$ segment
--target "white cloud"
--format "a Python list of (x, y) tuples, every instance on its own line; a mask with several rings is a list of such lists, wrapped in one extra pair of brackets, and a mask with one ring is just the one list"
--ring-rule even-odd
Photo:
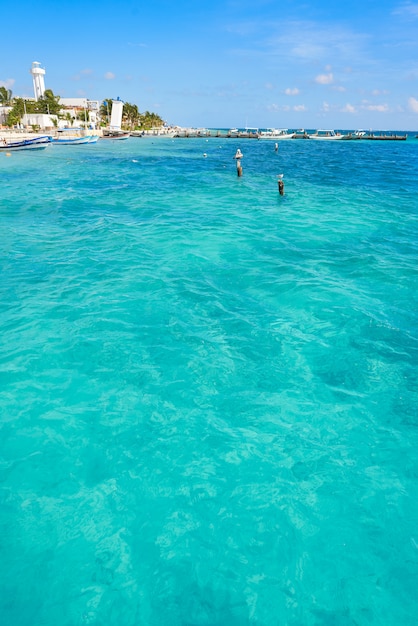
[(265, 88), (268, 90), (272, 90), (274, 87), (272, 83), (269, 82), (265, 84)]
[(370, 104), (368, 105), (364, 105), (363, 108), (370, 111), (382, 112), (386, 112), (390, 109), (389, 108), (387, 104), (380, 104), (374, 105)]
[(316, 76), (315, 81), (316, 83), (324, 85), (327, 85), (332, 83), (334, 79), (332, 73), (327, 73), (329, 74), (321, 74)]
[(107, 80), (111, 80), (115, 79), (115, 74), (111, 72), (106, 72), (104, 76), (105, 79)]
[(321, 106), (321, 111), (326, 113), (330, 111), (330, 107), (329, 103), (328, 103), (324, 101), (322, 107)]
[(416, 98), (412, 97), (411, 96), (408, 100), (408, 106), (409, 110), (413, 112), (418, 114), (418, 101)]
[(398, 8), (393, 11), (393, 14), (398, 15), (403, 15), (409, 17), (414, 17), (418, 18), (418, 5), (417, 3), (407, 2), (403, 2)]
[(291, 110), (291, 107), (287, 105), (279, 105), (275, 103), (271, 104), (266, 107), (268, 111), (273, 112), (285, 111), (286, 112)]
[(300, 20), (302, 21), (286, 21), (285, 26), (282, 22), (275, 24), (269, 24), (269, 29), (272, 34), (268, 42), (268, 46), (275, 57), (279, 56), (286, 59), (293, 58), (310, 63), (319, 62), (324, 64), (326, 72), (331, 72), (331, 67), (328, 63), (329, 59), (334, 59), (345, 65), (353, 63), (357, 61), (364, 62), (365, 52), (364, 48), (371, 36), (365, 34), (346, 29), (335, 22), (330, 29), (330, 24), (325, 25), (314, 22)]
[(80, 73), (73, 76), (72, 79), (73, 80), (77, 81), (87, 77), (89, 77), (93, 75), (93, 70), (91, 69), (86, 68), (86, 69), (81, 70)]
[(6, 88), (7, 89), (11, 89), (13, 86), (15, 82), (15, 79), (6, 79), (5, 81), (1, 81), (0, 79), (0, 86), (2, 86)]
[(386, 95), (389, 93), (387, 90), (383, 90), (375, 89), (371, 92), (371, 95), (375, 96)]
[(346, 90), (346, 88), (344, 86), (340, 85), (336, 85), (331, 88), (335, 91), (341, 92), (345, 92)]
[(298, 88), (286, 88), (284, 91), (285, 95), (290, 96), (298, 95), (300, 92)]
[(305, 106), (306, 105), (295, 105), (293, 108), (294, 111), (298, 112), (302, 112), (307, 110)]
[(341, 110), (341, 112), (345, 113), (349, 113), (352, 114), (357, 112), (355, 107), (349, 103), (347, 103)]

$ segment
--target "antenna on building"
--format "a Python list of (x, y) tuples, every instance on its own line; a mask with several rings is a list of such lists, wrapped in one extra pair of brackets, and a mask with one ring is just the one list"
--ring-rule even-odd
[(45, 70), (40, 67), (41, 64), (38, 62), (33, 62), (30, 72), (32, 74), (34, 91), (35, 101), (37, 101), (44, 96), (45, 90), (45, 85), (44, 80)]

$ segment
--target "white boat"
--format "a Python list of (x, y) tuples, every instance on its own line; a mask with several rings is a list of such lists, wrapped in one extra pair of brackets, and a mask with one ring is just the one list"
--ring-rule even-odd
[(367, 132), (363, 130), (357, 130), (353, 132), (349, 132), (346, 136), (345, 134), (344, 139), (353, 140), (360, 139), (364, 138), (367, 134)]
[(10, 141), (5, 138), (0, 139), (0, 151), (17, 151), (24, 150), (45, 149), (49, 145), (51, 141), (50, 137), (45, 135), (27, 139), (15, 140)]
[(130, 136), (130, 132), (120, 130), (116, 129), (104, 129), (103, 132), (102, 139), (110, 139), (119, 140), (128, 139)]
[(287, 139), (291, 139), (294, 134), (293, 130), (291, 133), (288, 129), (282, 129), (268, 128), (264, 131), (259, 131), (259, 139), (278, 140)]
[(305, 129), (297, 129), (292, 135), (292, 139), (309, 139), (310, 137), (311, 136), (306, 133)]
[(98, 134), (87, 134), (86, 131), (80, 128), (63, 128), (58, 130), (55, 136), (51, 137), (51, 142), (55, 145), (77, 145), (93, 143), (97, 142), (98, 138)]
[(337, 133), (333, 130), (327, 130), (319, 129), (314, 133), (310, 135), (309, 134), (310, 139), (319, 140), (337, 140), (344, 139), (346, 136), (342, 134), (338, 133)]
[(55, 145), (75, 145), (86, 144), (90, 143), (90, 141), (89, 136), (85, 136), (79, 137), (80, 136), (72, 137), (67, 136), (67, 137), (62, 136), (60, 137), (52, 138), (52, 144)]

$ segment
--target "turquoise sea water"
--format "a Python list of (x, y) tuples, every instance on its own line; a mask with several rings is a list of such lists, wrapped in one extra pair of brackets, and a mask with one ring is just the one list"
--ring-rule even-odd
[[(224, 139), (136, 139), (85, 146), (50, 146), (45, 152), (0, 154), (0, 429), (0, 623), (5, 626), (317, 626), (416, 625), (418, 613), (418, 139), (404, 142), (338, 142), (286, 141), (274, 152), (274, 142)], [(244, 154), (242, 179), (237, 177), (233, 157), (238, 146)], [(277, 174), (284, 173), (285, 197), (278, 195)]]

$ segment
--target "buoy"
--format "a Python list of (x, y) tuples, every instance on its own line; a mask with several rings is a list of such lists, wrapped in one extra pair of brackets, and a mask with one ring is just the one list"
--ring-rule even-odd
[(11, 153), (7, 152), (6, 155), (6, 157), (10, 157), (11, 155)]
[(207, 153), (203, 153), (203, 157), (207, 158), (205, 157), (207, 157)]

